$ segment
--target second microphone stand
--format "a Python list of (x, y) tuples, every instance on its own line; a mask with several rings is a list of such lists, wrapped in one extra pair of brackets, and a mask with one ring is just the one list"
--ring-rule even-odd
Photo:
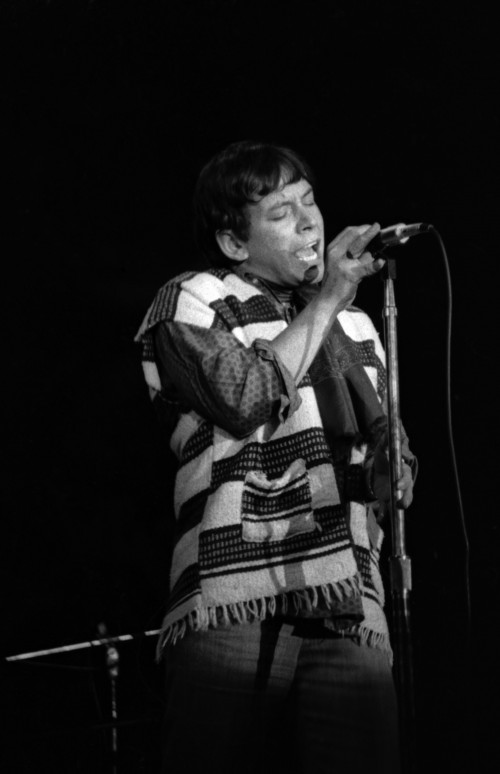
[(405, 513), (398, 505), (399, 497), (397, 482), (402, 474), (402, 452), (397, 345), (397, 310), (395, 301), (394, 282), (396, 275), (395, 260), (384, 256), (386, 263), (384, 269), (384, 330), (387, 361), (387, 389), (390, 475), (391, 491), (390, 513), (391, 517), (391, 555), (389, 559), (393, 633), (395, 656), (395, 676), (398, 698), (402, 764), (403, 774), (414, 774), (416, 770), (416, 745), (413, 667), (410, 618), (411, 561), (406, 552)]

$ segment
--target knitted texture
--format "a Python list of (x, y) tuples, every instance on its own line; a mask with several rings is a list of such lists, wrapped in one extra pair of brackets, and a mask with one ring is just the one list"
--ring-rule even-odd
[[(171, 447), (179, 460), (174, 499), (177, 533), (172, 562), (170, 595), (158, 650), (190, 629), (202, 630), (212, 626), (261, 619), (276, 613), (333, 608), (335, 601), (361, 595), (364, 619), (355, 629), (368, 644), (389, 649), (387, 626), (383, 610), (384, 594), (378, 566), (382, 532), (369, 508), (363, 502), (344, 502), (309, 375), (298, 386), (298, 399), (286, 419), (267, 421), (248, 436), (239, 440), (193, 411), (181, 414), (171, 438)], [(152, 344), (152, 329), (164, 320), (230, 332), (243, 346), (258, 349), (262, 340), (270, 342), (288, 325), (262, 291), (231, 272), (214, 269), (200, 273), (188, 272), (170, 281), (161, 289), (150, 308), (135, 340), (143, 343), (143, 369), (153, 397), (161, 387)], [(344, 311), (337, 317), (345, 333), (362, 354), (362, 363), (375, 391), (380, 388), (384, 354), (374, 326), (364, 312)], [(352, 450), (350, 463), (362, 465), (366, 450), (362, 445)]]

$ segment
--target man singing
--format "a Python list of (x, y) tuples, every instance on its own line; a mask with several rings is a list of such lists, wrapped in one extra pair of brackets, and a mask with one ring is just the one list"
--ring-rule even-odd
[[(211, 267), (205, 271), (184, 273), (170, 280), (157, 294), (138, 333), (146, 379), (178, 463), (174, 503), (176, 526), (169, 597), (159, 647), (167, 668), (164, 771), (205, 772), (212, 764), (221, 772), (395, 772), (399, 771), (396, 702), (391, 670), (391, 653), (378, 563), (383, 533), (377, 518), (389, 498), (386, 438), (384, 351), (368, 315), (352, 305), (359, 282), (381, 270), (383, 259), (373, 260), (368, 244), (379, 231), (379, 225), (348, 227), (326, 246), (322, 215), (315, 201), (311, 169), (290, 149), (262, 143), (239, 142), (222, 151), (203, 168), (195, 192), (195, 225), (198, 242)], [(403, 435), (403, 476), (397, 484), (403, 509), (412, 502), (414, 458)]]

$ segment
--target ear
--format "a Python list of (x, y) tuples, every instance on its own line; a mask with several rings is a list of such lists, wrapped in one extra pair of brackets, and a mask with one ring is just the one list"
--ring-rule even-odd
[(244, 242), (235, 236), (232, 231), (217, 231), (215, 236), (219, 247), (226, 257), (232, 260), (240, 263), (248, 259), (249, 255), (248, 251)]

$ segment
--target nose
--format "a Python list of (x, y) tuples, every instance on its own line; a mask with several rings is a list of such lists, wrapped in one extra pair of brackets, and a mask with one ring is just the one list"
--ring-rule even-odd
[(311, 207), (305, 207), (302, 205), (299, 210), (297, 222), (297, 227), (298, 231), (302, 231), (314, 228), (316, 224), (316, 219), (315, 221), (314, 215)]

